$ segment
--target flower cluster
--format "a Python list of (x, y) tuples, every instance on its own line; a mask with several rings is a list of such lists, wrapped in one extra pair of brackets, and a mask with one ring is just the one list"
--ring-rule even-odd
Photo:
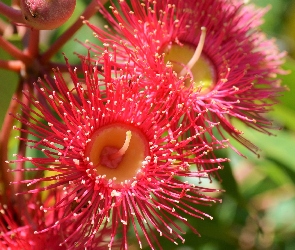
[[(190, 105), (182, 103), (178, 90), (183, 85), (183, 81), (178, 79), (171, 69), (158, 74), (134, 74), (132, 65), (126, 64), (123, 69), (115, 70), (116, 64), (112, 61), (114, 56), (106, 50), (95, 66), (87, 60), (83, 61), (84, 76), (79, 79), (74, 69), (69, 68), (72, 85), (68, 85), (58, 71), (55, 72), (55, 83), (38, 81), (35, 85), (37, 96), (31, 96), (29, 92), (23, 93), (31, 102), (29, 106), (23, 104), (23, 110), (29, 117), (15, 116), (19, 121), (29, 125), (28, 129), (16, 129), (31, 135), (27, 138), (19, 138), (26, 141), (28, 147), (39, 150), (45, 155), (41, 157), (22, 157), (13, 162), (27, 161), (35, 166), (34, 170), (41, 173), (30, 179), (19, 181), (33, 187), (28, 193), (37, 193), (43, 190), (54, 190), (62, 187), (60, 198), (50, 206), (41, 205), (40, 209), (45, 212), (64, 210), (60, 218), (47, 228), (76, 228), (60, 245), (66, 244), (69, 250), (73, 246), (92, 247), (102, 243), (96, 239), (101, 228), (112, 224), (109, 246), (111, 248), (118, 235), (122, 234), (121, 248), (127, 249), (127, 237), (130, 226), (136, 234), (137, 240), (141, 244), (140, 234), (144, 234), (151, 248), (156, 240), (155, 234), (150, 234), (151, 227), (157, 229), (158, 233), (173, 241), (175, 237), (185, 241), (181, 236), (181, 230), (174, 221), (173, 217), (182, 221), (189, 226), (186, 218), (182, 217), (180, 211), (196, 217), (211, 217), (198, 210), (196, 204), (208, 204), (219, 200), (205, 195), (218, 190), (196, 186), (189, 180), (193, 178), (210, 178), (210, 173), (218, 170), (218, 164), (228, 159), (212, 158), (208, 159), (207, 154), (216, 148), (224, 146), (222, 142), (213, 140), (209, 143), (195, 139), (200, 135), (211, 136), (205, 128), (200, 128), (194, 119), (190, 125), (182, 126), (182, 116), (189, 112)], [(183, 139), (183, 134), (192, 129), (194, 134)], [(207, 169), (202, 166), (217, 164), (217, 166)], [(141, 81), (146, 83), (147, 88), (142, 88)], [(102, 64), (102, 70), (97, 66)], [(42, 175), (46, 171), (47, 176)]]
[[(110, 24), (103, 29), (93, 24), (86, 22), (102, 42), (111, 44), (115, 47), (117, 59), (123, 62), (132, 54), (136, 69), (150, 68), (156, 73), (161, 72), (164, 68), (172, 66), (180, 78), (189, 77), (184, 86), (191, 91), (192, 105), (189, 117), (193, 118), (202, 113), (202, 124), (207, 125), (219, 123), (221, 125), (218, 129), (222, 136), (226, 132), (253, 152), (257, 152), (257, 148), (242, 136), (243, 132), (236, 128), (231, 121), (235, 118), (243, 122), (248, 126), (265, 133), (271, 133), (267, 130), (272, 128), (272, 123), (264, 116), (277, 101), (276, 98), (283, 89), (280, 85), (276, 75), (285, 73), (280, 67), (285, 53), (279, 53), (278, 49), (273, 40), (268, 40), (264, 34), (258, 28), (265, 10), (256, 9), (251, 5), (246, 5), (241, 1), (220, 0), (162, 1), (147, 1), (143, 3), (133, 0), (129, 6), (126, 1), (120, 1), (119, 7), (111, 6), (113, 17), (104, 7), (100, 9)], [(98, 54), (102, 52), (102, 48), (93, 43), (89, 46)], [(184, 123), (191, 123), (189, 119)]]
[(95, 55), (80, 56), (82, 73), (70, 65), (66, 57), (67, 76), (56, 68), (53, 75), (38, 79), (34, 84), (34, 88), (23, 91), (23, 100), (16, 100), (22, 107), (21, 114), (12, 114), (23, 126), (14, 128), (19, 134), (18, 138), (34, 155), (18, 154), (16, 159), (7, 163), (15, 163), (18, 167), (12, 171), (22, 177), (12, 181), (18, 188), (19, 205), (28, 204), (21, 221), (14, 220), (14, 207), (0, 206), (0, 232), (0, 246), (4, 249), (46, 249), (126, 249), (135, 240), (141, 248), (145, 245), (152, 249), (162, 249), (157, 237), (162, 236), (177, 244), (184, 241), (182, 224), (199, 234), (189, 221), (190, 217), (202, 218), (213, 218), (201, 210), (200, 206), (208, 206), (221, 201), (216, 195), (220, 190), (196, 184), (196, 180), (212, 180), (228, 159), (217, 157), (216, 152), (228, 146), (227, 133), (256, 153), (256, 147), (241, 136), (242, 132), (233, 125), (232, 118), (236, 118), (257, 130), (267, 133), (271, 124), (264, 115), (276, 101), (276, 97), (281, 90), (275, 75), (283, 72), (280, 68), (284, 54), (279, 53), (273, 41), (266, 39), (258, 29), (264, 12), (237, 0), (143, 1), (131, 0), (130, 4), (122, 0), (117, 5), (112, 4), (112, 15), (100, 4), (100, 10), (110, 24), (103, 29), (88, 21), (84, 21), (94, 32), (103, 45), (84, 43)]

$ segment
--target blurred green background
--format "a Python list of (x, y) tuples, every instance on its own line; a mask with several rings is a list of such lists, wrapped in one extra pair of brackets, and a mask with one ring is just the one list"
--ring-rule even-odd
[[(211, 207), (201, 207), (200, 209), (213, 216), (213, 220), (207, 219), (203, 221), (191, 218), (190, 223), (198, 230), (202, 237), (198, 237), (189, 231), (185, 234), (186, 243), (178, 246), (161, 238), (159, 239), (163, 249), (178, 250), (213, 250), (230, 249), (253, 250), (257, 249), (286, 250), (295, 250), (295, 107), (295, 19), (295, 0), (251, 0), (259, 6), (271, 5), (272, 7), (265, 17), (265, 22), (261, 28), (271, 37), (276, 37), (279, 47), (289, 53), (283, 68), (294, 72), (287, 75), (281, 76), (282, 84), (288, 86), (290, 90), (281, 97), (280, 102), (269, 115), (281, 129), (274, 132), (275, 136), (269, 136), (257, 133), (244, 127), (242, 129), (250, 140), (261, 149), (259, 158), (238, 145), (234, 145), (248, 158), (246, 159), (228, 150), (231, 160), (220, 173), (224, 182), (214, 181), (213, 185), (225, 190), (221, 197), (224, 201)], [(5, 79), (6, 84), (0, 83), (0, 121), (2, 125), (5, 113), (17, 82), (17, 76), (5, 70), (0, 70), (0, 79)], [(85, 49), (80, 45), (72, 40), (62, 49), (73, 63), (77, 58), (72, 51), (84, 53)], [(68, 24), (50, 33), (44, 33), (44, 49), (63, 32)], [(74, 36), (74, 38), (92, 39), (92, 32), (85, 27)], [(89, 1), (78, 1), (76, 10), (72, 20), (74, 20)], [(1, 58), (9, 58), (4, 52), (0, 50)], [(54, 60), (62, 60), (62, 55), (58, 54)], [(11, 145), (11, 151), (15, 150), (15, 140)], [(97, 16), (95, 21), (101, 22), (101, 18)], [(136, 244), (129, 249), (137, 249)], [(16, 38), (15, 45), (19, 42)]]

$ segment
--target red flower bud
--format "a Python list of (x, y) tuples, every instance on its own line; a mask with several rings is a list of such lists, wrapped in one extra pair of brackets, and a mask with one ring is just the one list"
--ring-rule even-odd
[(30, 27), (41, 30), (47, 30), (54, 29), (60, 26), (69, 19), (73, 12), (76, 4), (76, 0), (21, 0), (21, 9), (23, 13), (25, 21)]

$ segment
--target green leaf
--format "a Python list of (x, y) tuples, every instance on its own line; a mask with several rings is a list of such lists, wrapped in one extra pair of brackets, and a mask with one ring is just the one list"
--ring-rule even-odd
[(295, 131), (295, 109), (292, 109), (287, 106), (289, 105), (285, 105), (281, 104), (275, 106), (274, 111), (273, 111), (269, 113), (269, 117), (277, 123), (279, 123), (279, 126), (287, 128), (293, 131)]
[(269, 160), (265, 159), (267, 160), (257, 161), (255, 167), (261, 172), (267, 176), (275, 183), (279, 186), (287, 184), (292, 184), (292, 180), (288, 174), (281, 165), (278, 164), (273, 161)]
[(285, 75), (281, 75), (280, 77), (282, 80), (282, 85), (283, 85), (289, 88), (289, 91), (285, 91), (283, 94), (283, 96), (279, 98), (279, 99), (282, 104), (283, 105), (294, 111), (295, 111), (295, 101), (294, 97), (295, 93), (295, 60), (292, 59), (288, 57), (284, 65), (283, 64), (283, 69), (290, 71), (290, 73)]

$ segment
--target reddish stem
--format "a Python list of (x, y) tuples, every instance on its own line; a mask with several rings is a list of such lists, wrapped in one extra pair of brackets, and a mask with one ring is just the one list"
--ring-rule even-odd
[[(27, 220), (34, 230), (36, 230), (36, 226), (29, 213), (28, 214), (26, 198), (24, 195), (19, 195), (16, 200), (16, 205), (17, 203), (16, 210), (20, 216), (18, 217), (24, 216)], [(20, 183), (21, 181), (25, 179), (24, 173), (25, 173), (23, 170), (25, 166), (24, 167), (25, 162), (23, 161), (17, 161), (16, 164), (16, 171), (14, 181), (16, 183), (14, 186), (15, 194), (21, 193), (24, 189), (23, 185), (25, 184)], [(28, 125), (22, 122), (20, 136), (23, 140), (19, 140), (18, 154), (17, 152), (18, 159), (20, 159), (26, 156), (26, 140), (28, 135), (27, 131)], [(30, 81), (30, 77), (28, 80), (23, 82), (22, 87), (23, 87), (23, 91), (28, 91), (32, 93)], [(30, 100), (24, 95), (22, 95), (22, 102), (24, 106), (30, 106)], [(28, 119), (27, 114), (23, 113), (20, 115), (26, 119)]]
[(9, 114), (12, 113), (16, 113), (17, 110), (19, 105), (15, 98), (20, 98), (21, 94), (21, 88), (20, 84), (18, 88), (16, 91), (13, 96), (13, 98), (11, 101), (3, 122), (0, 134), (0, 162), (1, 168), (0, 166), (1, 176), (1, 181), (3, 185), (4, 190), (6, 191), (6, 195), (5, 195), (1, 198), (3, 198), (5, 203), (6, 203), (10, 200), (8, 198), (7, 200), (7, 195), (10, 195), (14, 193), (11, 189), (11, 185), (10, 184), (13, 180), (13, 176), (11, 172), (8, 172), (9, 168), (10, 170), (9, 164), (5, 163), (8, 157), (8, 145), (9, 139), (13, 125), (14, 121), (14, 118)]
[(0, 60), (0, 68), (6, 69), (12, 71), (19, 72), (24, 66), (23, 62), (19, 60), (10, 60), (6, 61), (4, 60)]
[[(27, 134), (28, 133), (24, 132), (27, 128), (27, 125), (23, 123), (22, 122), (21, 127), (20, 138), (22, 138), (25, 140), (20, 140), (19, 143), (18, 152), (17, 154), (19, 159), (25, 157), (26, 151), (26, 144), (25, 139), (27, 138)], [(24, 166), (24, 162), (22, 161), (17, 161), (16, 164), (16, 171), (14, 183), (15, 182), (18, 184), (15, 184), (15, 192), (17, 193), (21, 192), (21, 185), (19, 182), (22, 180), (24, 180), (24, 172), (20, 170), (22, 170)], [(24, 106), (29, 106), (30, 104), (30, 102), (28, 98), (24, 95), (22, 95), (22, 102)], [(23, 91), (29, 90), (29, 83), (26, 81), (24, 81), (22, 85), (23, 85)], [(27, 118), (25, 113), (22, 113), (21, 116), (24, 116), (22, 117)]]
[(25, 23), (24, 20), (24, 18), (21, 11), (13, 8), (7, 5), (2, 2), (0, 2), (0, 14), (4, 15), (5, 16), (12, 21), (16, 23)]
[(6, 36), (3, 34), (7, 32), (4, 31), (10, 28), (9, 27), (10, 25), (3, 20), (0, 19), (0, 34), (4, 36)]
[(0, 37), (0, 48), (1, 46), (4, 50), (17, 59), (23, 61), (24, 63), (28, 63), (30, 62), (30, 58), (26, 55), (20, 50), (8, 41), (1, 36)]
[[(57, 53), (61, 48), (76, 32), (78, 30), (82, 27), (83, 23), (83, 19), (82, 18), (78, 18), (71, 27), (64, 32), (50, 47), (41, 57), (40, 60), (41, 63), (47, 63), (55, 53)], [(98, 4), (97, 5), (97, 0), (92, 0), (92, 1), (87, 7), (81, 16), (83, 16), (84, 19), (88, 19), (96, 13)], [(101, 2), (105, 2), (107, 1), (103, 1)]]
[(30, 29), (29, 34), (29, 41), (28, 45), (24, 51), (23, 53), (28, 56), (28, 57), (33, 58), (37, 57), (39, 53), (39, 45), (40, 35), (40, 31), (35, 29)]

